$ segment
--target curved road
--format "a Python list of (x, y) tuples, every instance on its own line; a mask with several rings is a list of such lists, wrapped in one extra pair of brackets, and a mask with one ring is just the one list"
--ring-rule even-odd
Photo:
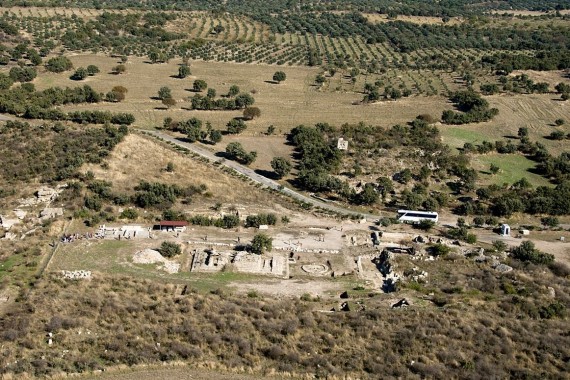
[(143, 132), (155, 136), (189, 150), (213, 162), (219, 162), (223, 165), (234, 170), (239, 173), (244, 175), (256, 182), (287, 195), (300, 201), (334, 212), (351, 215), (357, 215), (369, 219), (377, 219), (381, 217), (378, 215), (363, 213), (332, 205), (304, 195), (287, 187), (285, 187), (277, 182), (261, 175), (257, 173), (253, 170), (234, 161), (228, 160), (217, 156), (211, 151), (196, 144), (184, 142), (176, 138), (162, 132), (154, 130), (147, 130), (137, 129), (137, 131)]

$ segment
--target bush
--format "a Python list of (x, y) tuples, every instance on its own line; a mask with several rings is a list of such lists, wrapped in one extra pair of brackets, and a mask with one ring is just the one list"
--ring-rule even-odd
[(274, 73), (273, 77), (273, 81), (280, 83), (280, 82), (285, 81), (286, 77), (286, 74), (282, 71), (278, 71)]
[(138, 214), (137, 210), (132, 208), (128, 208), (128, 209), (123, 210), (120, 215), (120, 218), (123, 219), (128, 219), (133, 220), (138, 218)]
[(417, 224), (417, 228), (418, 228), (424, 231), (428, 231), (432, 229), (435, 225), (435, 222), (431, 220), (423, 219), (425, 220), (421, 220), (419, 224)]
[(434, 256), (443, 256), (448, 254), (451, 250), (451, 248), (443, 244), (433, 244), (430, 248), (430, 253)]
[(512, 250), (512, 257), (518, 260), (525, 262), (530, 262), (534, 264), (539, 264), (548, 265), (554, 262), (554, 256), (550, 254), (542, 252), (535, 248), (534, 242), (529, 241), (524, 241), (517, 247)]
[(169, 258), (173, 257), (182, 253), (182, 251), (180, 245), (172, 242), (171, 242), (166, 241), (161, 244), (161, 246), (158, 250), (161, 254), (163, 256)]
[(48, 60), (45, 65), (47, 71), (53, 72), (56, 73), (60, 73), (69, 70), (70, 70), (73, 66), (72, 62), (67, 58), (62, 56), (60, 57), (54, 57)]

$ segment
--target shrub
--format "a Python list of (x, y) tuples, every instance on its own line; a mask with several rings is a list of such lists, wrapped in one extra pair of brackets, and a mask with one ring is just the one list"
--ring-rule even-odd
[(129, 219), (131, 220), (136, 219), (138, 218), (138, 214), (137, 210), (132, 208), (128, 208), (128, 209), (123, 210), (120, 215), (120, 218), (123, 219)]
[(443, 256), (448, 254), (451, 250), (451, 248), (443, 244), (433, 244), (430, 248), (430, 253), (434, 256)]
[(286, 74), (282, 71), (278, 71), (274, 73), (273, 77), (273, 81), (280, 83), (281, 82), (286, 80)]
[(512, 250), (512, 257), (518, 260), (525, 262), (530, 262), (534, 264), (542, 264), (546, 265), (551, 264), (554, 260), (554, 256), (550, 254), (542, 252), (536, 249), (534, 243), (530, 241), (524, 241), (517, 247)]
[(435, 225), (435, 222), (431, 220), (423, 219), (425, 220), (421, 220), (419, 224), (417, 224), (417, 228), (418, 228), (424, 231), (428, 231), (432, 229)]
[(171, 242), (166, 241), (162, 243), (160, 249), (159, 247), (159, 252), (160, 252), (162, 256), (169, 258), (173, 257), (182, 253), (182, 251), (180, 245), (172, 242)]
[(59, 57), (54, 57), (48, 60), (45, 65), (46, 69), (47, 70), (51, 72), (60, 73), (71, 69), (73, 66), (72, 62), (66, 57), (61, 56)]

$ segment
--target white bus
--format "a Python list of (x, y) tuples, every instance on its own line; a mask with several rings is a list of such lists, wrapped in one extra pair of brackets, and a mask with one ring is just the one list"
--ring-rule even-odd
[(413, 210), (398, 210), (398, 221), (401, 223), (406, 223), (417, 224), (424, 220), (428, 220), (432, 221), (437, 224), (438, 220), (438, 213), (436, 212), (421, 211)]

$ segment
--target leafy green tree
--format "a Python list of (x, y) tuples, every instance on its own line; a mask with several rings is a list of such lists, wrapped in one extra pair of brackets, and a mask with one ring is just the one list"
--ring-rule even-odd
[(39, 53), (34, 49), (29, 49), (27, 54), (28, 56), (28, 58), (32, 64), (32, 65), (37, 66), (41, 65), (43, 60)]
[(246, 165), (248, 165), (254, 162), (258, 154), (254, 151), (247, 153), (239, 142), (230, 142), (226, 147), (226, 156), (230, 159), (238, 161)]
[(206, 89), (207, 87), (207, 83), (203, 80), (195, 80), (193, 83), (193, 90), (196, 92), (200, 92)]
[(209, 88), (207, 91), (207, 98), (212, 99), (214, 99), (216, 96), (216, 90), (213, 88)]
[(379, 196), (375, 189), (373, 184), (368, 183), (364, 185), (364, 186), (362, 191), (354, 196), (353, 195), (352, 201), (357, 204), (364, 205), (371, 205), (377, 202), (379, 198)]
[(522, 139), (523, 138), (528, 137), (529, 133), (529, 131), (527, 127), (522, 127), (518, 129), (518, 137)]
[(226, 147), (225, 151), (228, 158), (234, 160), (238, 159), (247, 153), (241, 144), (242, 143), (236, 142), (230, 142)]
[(187, 76), (191, 75), (191, 71), (189, 66), (185, 64), (184, 64), (180, 66), (179, 65), (178, 73), (178, 77), (181, 79), (186, 78)]
[(170, 258), (179, 255), (182, 253), (181, 246), (178, 244), (172, 242), (164, 241), (158, 250), (163, 257)]
[(272, 79), (274, 81), (278, 83), (282, 82), (286, 80), (286, 74), (282, 71), (278, 71), (276, 72), (275, 72)]
[(262, 233), (255, 235), (253, 239), (252, 240), (250, 247), (252, 252), (258, 254), (262, 254), (266, 251), (271, 251), (272, 249), (272, 243), (273, 239), (267, 235)]
[(271, 166), (278, 178), (282, 178), (287, 175), (288, 175), (292, 168), (290, 161), (282, 157), (274, 157), (271, 162)]
[(497, 174), (499, 172), (500, 168), (495, 164), (491, 164), (490, 167), (490, 172), (493, 174)]
[(84, 68), (83, 67), (79, 67), (70, 78), (70, 79), (78, 81), (85, 79), (88, 75), (88, 71)]
[(385, 177), (379, 177), (377, 180), (377, 186), (380, 193), (380, 194), (384, 200), (388, 194), (394, 190), (393, 182), (390, 178), (383, 176)]
[(60, 73), (71, 69), (73, 66), (72, 62), (66, 57), (61, 56), (59, 57), (54, 57), (48, 60), (45, 65), (46, 69), (47, 70), (51, 72)]
[(560, 126), (564, 125), (565, 124), (565, 120), (561, 118), (555, 120), (555, 125)]
[(222, 141), (222, 135), (221, 131), (212, 129), (209, 133), (209, 137), (211, 141), (215, 144), (218, 143)]
[(13, 80), (10, 76), (6, 75), (7, 74), (0, 73), (0, 90), (5, 90), (11, 87), (14, 81)]
[(229, 89), (228, 93), (228, 97), (233, 97), (239, 94), (240, 90), (239, 86), (235, 85), (232, 85)]
[(243, 120), (239, 119), (233, 119), (228, 122), (226, 126), (227, 126), (228, 133), (233, 134), (238, 134), (245, 130), (247, 126)]
[(154, 50), (149, 53), (148, 57), (152, 64), (153, 63), (164, 62), (165, 58), (164, 59), (164, 54), (158, 50)]
[(22, 67), (24, 68), (16, 67), (12, 67), (10, 70), (9, 75), (12, 80), (16, 82), (21, 82), (23, 83), (32, 81), (37, 75), (36, 69), (32, 67)]
[(240, 93), (242, 94), (237, 95), (235, 99), (235, 104), (238, 109), (244, 108), (253, 105), (255, 101), (253, 97), (249, 94), (245, 93)]
[(158, 90), (158, 98), (162, 100), (169, 98), (172, 98), (172, 95), (170, 87), (164, 86)]

